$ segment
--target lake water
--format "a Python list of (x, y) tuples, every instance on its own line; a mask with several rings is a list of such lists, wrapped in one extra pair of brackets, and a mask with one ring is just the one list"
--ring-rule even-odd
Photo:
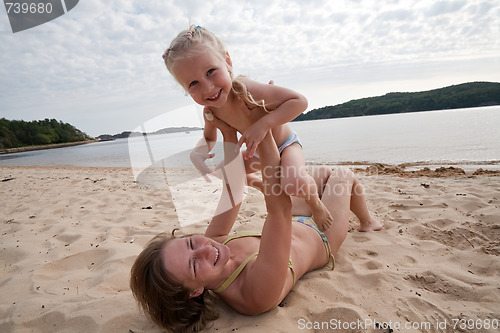
[[(289, 125), (298, 133), (304, 148), (304, 155), (307, 162), (314, 164), (346, 164), (379, 162), (390, 164), (398, 164), (405, 163), (425, 165), (471, 165), (491, 169), (500, 169), (500, 106), (386, 115), (333, 119), (299, 122), (293, 122)], [(62, 148), (0, 155), (0, 166), (54, 166), (135, 167), (144, 168), (160, 162), (165, 166), (190, 166), (188, 154), (202, 135), (202, 131), (143, 136)]]

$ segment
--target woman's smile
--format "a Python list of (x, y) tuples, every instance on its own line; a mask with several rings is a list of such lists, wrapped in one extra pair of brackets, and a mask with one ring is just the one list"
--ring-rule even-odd
[(215, 247), (214, 246), (215, 250), (215, 254), (214, 267), (218, 261), (219, 257), (219, 250)]

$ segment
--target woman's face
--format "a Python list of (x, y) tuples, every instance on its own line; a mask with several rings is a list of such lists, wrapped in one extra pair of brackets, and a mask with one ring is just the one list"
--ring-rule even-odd
[(176, 280), (181, 281), (184, 287), (192, 291), (196, 291), (203, 288), (212, 289), (216, 289), (223, 281), (222, 273), (226, 264), (229, 259), (229, 247), (204, 236), (199, 235), (195, 235), (184, 238), (177, 238), (167, 242), (162, 251), (162, 255), (164, 266), (167, 272), (173, 276)]
[(231, 69), (231, 61), (228, 55), (225, 60), (209, 49), (204, 52), (199, 51), (175, 61), (171, 70), (175, 78), (190, 95), (196, 103), (205, 106), (220, 108), (226, 103), (232, 86), (232, 81), (229, 72)]

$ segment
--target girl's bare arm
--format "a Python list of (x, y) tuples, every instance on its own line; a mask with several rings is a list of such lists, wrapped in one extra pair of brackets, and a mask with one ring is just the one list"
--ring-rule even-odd
[(291, 121), (307, 109), (307, 99), (302, 95), (292, 90), (272, 84), (265, 84), (250, 80), (245, 79), (244, 82), (252, 96), (257, 101), (263, 100), (269, 113), (259, 119), (243, 133), (237, 144), (241, 147), (244, 142), (248, 148), (244, 158), (249, 158), (253, 157), (257, 147), (264, 137), (266, 132), (276, 127), (287, 123)]

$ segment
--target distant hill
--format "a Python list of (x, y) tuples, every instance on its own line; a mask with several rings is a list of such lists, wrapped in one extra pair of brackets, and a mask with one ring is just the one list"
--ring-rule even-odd
[(97, 139), (103, 141), (107, 141), (124, 138), (128, 138), (130, 136), (141, 136), (145, 134), (152, 135), (165, 134), (169, 133), (184, 132), (188, 132), (193, 131), (202, 130), (202, 128), (194, 127), (173, 127), (169, 128), (165, 128), (151, 133), (146, 133), (126, 131), (119, 134), (112, 135), (106, 134), (98, 136)]
[(30, 146), (37, 146), (58, 145), (79, 142), (87, 142), (94, 139), (73, 126), (67, 123), (53, 119), (47, 119), (35, 121), (13, 120), (8, 120), (2, 117), (0, 120), (0, 150), (5, 151), (6, 149)]
[(482, 82), (475, 82), (471, 83), (466, 83), (428, 91), (410, 93), (408, 92), (393, 92), (382, 96), (359, 99), (333, 106), (328, 106), (310, 111), (297, 117), (295, 121), (348, 117), (400, 113), (465, 108), (495, 105), (500, 105), (500, 83)]

